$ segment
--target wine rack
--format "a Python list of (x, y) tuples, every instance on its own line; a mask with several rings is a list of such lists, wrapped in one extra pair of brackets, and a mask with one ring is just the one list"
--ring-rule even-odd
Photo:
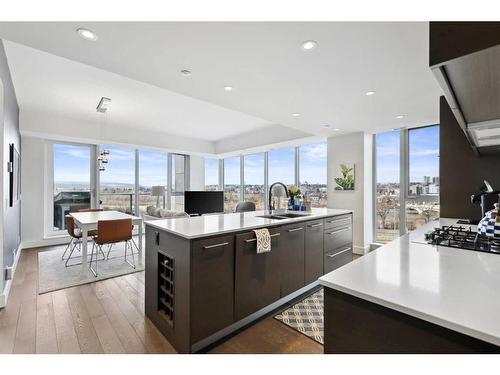
[(159, 313), (172, 327), (174, 323), (175, 290), (174, 273), (175, 268), (174, 259), (160, 252), (158, 254), (158, 307)]

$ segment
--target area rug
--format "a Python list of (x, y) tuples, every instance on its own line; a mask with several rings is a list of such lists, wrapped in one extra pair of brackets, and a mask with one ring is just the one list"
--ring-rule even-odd
[[(76, 286), (114, 277), (141, 271), (144, 270), (144, 252), (142, 265), (139, 265), (138, 260), (137, 248), (134, 252), (136, 267), (134, 270), (124, 259), (125, 250), (123, 244), (114, 244), (109, 256), (109, 260), (100, 260), (98, 263), (98, 277), (95, 277), (91, 271), (87, 267), (83, 273), (80, 263), (81, 259), (80, 253), (76, 250), (73, 254), (72, 258), (68, 264), (70, 266), (65, 268), (65, 261), (61, 260), (62, 255), (65, 251), (66, 245), (56, 247), (48, 251), (39, 252), (38, 257), (39, 277), (38, 290), (40, 294)], [(90, 254), (92, 246), (92, 242), (88, 242), (88, 259), (90, 262)], [(107, 254), (107, 247), (103, 246), (104, 253)], [(128, 257), (131, 262), (130, 251)], [(98, 259), (103, 259), (102, 254)]]
[(275, 318), (295, 330), (305, 335), (323, 345), (324, 343), (324, 332), (323, 327), (324, 321), (323, 316), (323, 288), (298, 303), (276, 315)]

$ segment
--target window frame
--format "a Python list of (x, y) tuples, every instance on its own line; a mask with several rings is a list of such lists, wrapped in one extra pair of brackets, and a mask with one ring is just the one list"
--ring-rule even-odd
[[(52, 224), (53, 220), (54, 178), (54, 160), (53, 156), (55, 144), (71, 145), (90, 148), (90, 176), (91, 208), (98, 208), (100, 199), (100, 176), (97, 159), (101, 145), (111, 145), (119, 147), (122, 146), (111, 142), (94, 144), (52, 140), (45, 140), (44, 185), (44, 238), (51, 238), (67, 236), (66, 230), (61, 230), (55, 231)], [(171, 196), (183, 196), (185, 192), (172, 192), (171, 180), (172, 166), (172, 155), (180, 155), (184, 156), (184, 191), (190, 190), (190, 156), (186, 154), (176, 153), (151, 148), (131, 146), (123, 146), (134, 150), (134, 163), (135, 167), (134, 182), (135, 187), (134, 196), (134, 205), (135, 214), (139, 216), (139, 202), (140, 164), (139, 160), (140, 156), (140, 151), (155, 150), (167, 153), (167, 204), (167, 209), (171, 209)]]
[[(417, 127), (394, 129), (392, 130), (400, 130), (400, 151), (399, 170), (400, 174), (399, 215), (399, 232), (400, 236), (407, 234), (406, 205), (408, 198), (413, 198), (417, 195), (410, 195), (409, 192), (410, 179), (409, 172), (410, 165), (409, 164), (409, 135), (412, 130), (433, 127), (439, 127), (439, 124), (433, 124)], [(373, 134), (373, 149), (372, 153), (373, 183), (372, 197), (373, 205), (372, 209), (373, 225), (373, 235), (372, 242), (376, 242), (377, 220), (376, 208), (377, 202), (377, 139), (376, 134)]]

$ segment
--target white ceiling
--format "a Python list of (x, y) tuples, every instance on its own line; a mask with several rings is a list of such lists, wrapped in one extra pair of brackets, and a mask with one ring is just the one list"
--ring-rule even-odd
[[(174, 22), (148, 23), (77, 22), (14, 23), (2, 22), (0, 26), (0, 37), (98, 68), (93, 68), (10, 43), (6, 47), (21, 108), (42, 107), (51, 110), (57, 106), (82, 116), (95, 116), (95, 106), (99, 97), (108, 95), (113, 98), (111, 115), (120, 121), (150, 126), (154, 129), (211, 140), (220, 140), (275, 124), (291, 127), (314, 135), (327, 136), (336, 133), (331, 129), (339, 128), (345, 131), (377, 131), (399, 127), (428, 125), (438, 122), (438, 98), (441, 92), (428, 67), (428, 23), (414, 23), (271, 22), (233, 23)], [(79, 27), (86, 27), (99, 35), (98, 41), (90, 42), (79, 38), (75, 31)], [(311, 38), (319, 43), (316, 49), (306, 52), (300, 48), (302, 42)], [(190, 77), (182, 76), (179, 71), (187, 68), (193, 72)], [(225, 85), (234, 86), (233, 92), (223, 91)], [(376, 90), (376, 95), (364, 96), (368, 90)], [(290, 115), (298, 111), (303, 115), (295, 119)], [(399, 113), (407, 116), (401, 120), (394, 119)]]

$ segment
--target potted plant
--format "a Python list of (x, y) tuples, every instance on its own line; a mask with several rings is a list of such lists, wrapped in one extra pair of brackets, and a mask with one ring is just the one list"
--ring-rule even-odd
[(298, 186), (294, 185), (292, 185), (288, 190), (289, 195), (290, 199), (290, 206), (294, 206), (296, 205), (295, 200), (295, 198), (300, 196), (301, 194), (300, 188)]

